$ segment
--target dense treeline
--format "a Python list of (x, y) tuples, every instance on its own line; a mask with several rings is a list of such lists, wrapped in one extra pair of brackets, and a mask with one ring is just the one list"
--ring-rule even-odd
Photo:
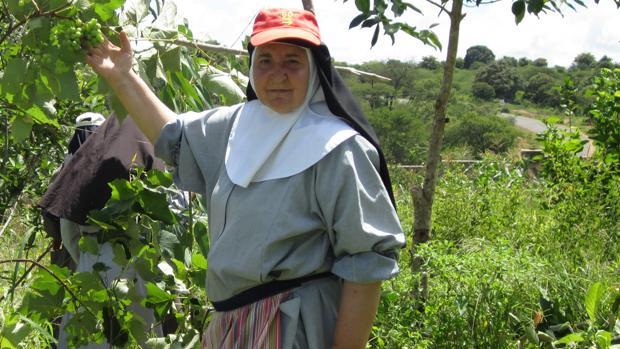
[[(544, 110), (545, 116), (573, 113), (586, 124), (590, 122), (588, 110), (591, 102), (588, 92), (594, 76), (603, 68), (620, 67), (619, 63), (606, 56), (597, 59), (590, 53), (578, 54), (569, 68), (558, 66), (550, 67), (545, 57), (535, 59), (508, 57), (496, 59), (493, 52), (485, 46), (473, 46), (468, 49), (466, 57), (458, 59), (448, 115), (449, 119), (445, 137), (446, 156), (458, 158), (478, 158), (486, 152), (509, 153), (517, 146), (536, 146), (533, 136), (513, 128), (508, 120), (493, 118), (501, 111), (507, 112), (512, 109)], [(396, 60), (376, 61), (355, 65), (355, 68), (388, 77), (391, 81), (373, 79), (363, 76), (348, 75), (347, 79), (355, 95), (359, 97), (384, 143), (389, 161), (405, 164), (418, 164), (424, 162), (435, 100), (439, 88), (443, 63), (430, 55), (417, 62), (404, 62)]]

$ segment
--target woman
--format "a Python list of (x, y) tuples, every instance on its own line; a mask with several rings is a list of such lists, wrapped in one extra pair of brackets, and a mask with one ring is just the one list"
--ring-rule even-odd
[(399, 272), (396, 260), (399, 250), (404, 244), (404, 236), (394, 209), (388, 173), (373, 130), (332, 66), (328, 50), (321, 42), (316, 17), (309, 11), (265, 8), (256, 18), (250, 44), (250, 83), (247, 89), (248, 103), (178, 116), (165, 106), (131, 70), (132, 51), (126, 35), (121, 33), (121, 48), (107, 43), (89, 52), (87, 63), (108, 81), (132, 117), (155, 146), (157, 155), (176, 167), (175, 180), (180, 188), (203, 194), (209, 213), (210, 252), (208, 258), (207, 292), (217, 311), (206, 330), (203, 342), (204, 348), (364, 348), (377, 310), (381, 282)]

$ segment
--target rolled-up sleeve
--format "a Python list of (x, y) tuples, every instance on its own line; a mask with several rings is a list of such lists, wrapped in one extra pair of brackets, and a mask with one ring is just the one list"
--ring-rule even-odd
[(368, 283), (388, 279), (397, 274), (399, 270), (397, 261), (400, 249), (405, 245), (405, 238), (399, 220), (377, 170), (379, 161), (377, 151), (370, 143), (360, 136), (355, 136), (342, 144), (320, 162), (316, 182), (317, 200), (330, 237), (335, 259), (331, 272), (348, 281), (362, 283)]

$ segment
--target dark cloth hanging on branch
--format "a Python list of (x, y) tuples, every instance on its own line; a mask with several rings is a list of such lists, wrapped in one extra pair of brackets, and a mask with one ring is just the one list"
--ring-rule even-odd
[(131, 119), (127, 117), (121, 122), (112, 114), (77, 150), (68, 164), (66, 164), (51, 184), (38, 205), (43, 210), (49, 215), (70, 220), (79, 224), (84, 224), (90, 210), (102, 208), (110, 197), (111, 189), (107, 184), (111, 181), (121, 178), (128, 179), (131, 168), (144, 167), (147, 171), (153, 168), (164, 169), (164, 163), (154, 157), (153, 147)]

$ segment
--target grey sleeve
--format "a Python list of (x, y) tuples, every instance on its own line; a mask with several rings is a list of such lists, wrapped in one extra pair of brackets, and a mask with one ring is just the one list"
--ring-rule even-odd
[(175, 183), (180, 189), (200, 193), (205, 193), (205, 187), (204, 178), (191, 147), (185, 131), (186, 127), (186, 121), (183, 114), (178, 118), (166, 124), (162, 129), (158, 138), (155, 143), (154, 147), (155, 155), (163, 160), (169, 165), (174, 167), (174, 179)]
[(317, 170), (316, 187), (317, 200), (328, 231), (336, 259), (331, 271), (349, 282), (368, 283), (388, 279), (397, 274), (399, 269), (397, 262), (399, 251), (405, 244), (405, 237), (397, 215), (392, 205), (388, 194), (381, 180), (378, 170), (379, 159), (376, 149), (360, 135), (348, 139), (319, 162)]

